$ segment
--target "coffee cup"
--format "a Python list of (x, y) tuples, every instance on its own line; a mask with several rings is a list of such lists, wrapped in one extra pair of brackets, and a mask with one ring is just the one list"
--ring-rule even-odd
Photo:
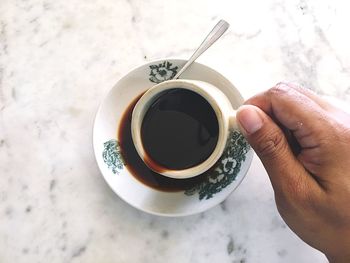
[[(224, 151), (229, 139), (229, 134), (233, 131), (238, 129), (236, 122), (236, 112), (233, 108), (229, 100), (223, 92), (212, 84), (203, 81), (179, 79), (165, 81), (154, 86), (145, 92), (138, 101), (133, 110), (131, 124), (131, 132), (134, 145), (140, 157), (149, 168), (158, 173), (165, 176), (177, 179), (184, 179), (194, 177), (203, 173), (210, 169), (220, 158)], [(165, 113), (170, 113), (169, 117), (165, 117), (169, 127), (171, 126), (172, 119), (171, 114), (176, 114), (172, 107), (179, 108), (175, 103), (185, 103), (187, 96), (182, 97), (178, 94), (190, 94), (200, 105), (193, 117), (188, 115), (193, 115), (191, 109), (197, 107), (196, 103), (189, 102), (183, 107), (189, 110), (191, 114), (182, 109), (178, 110), (180, 114), (184, 114), (186, 120), (197, 119), (198, 113), (201, 119), (208, 126), (207, 121), (212, 120), (211, 128), (214, 132), (198, 127), (198, 136), (206, 138), (198, 138), (202, 141), (207, 141), (211, 143), (210, 148), (206, 147), (211, 151), (206, 153), (202, 159), (198, 159), (194, 165), (175, 168), (171, 166), (162, 164), (149, 153), (153, 145), (148, 145), (146, 150), (143, 132), (143, 128), (147, 123), (149, 118), (147, 117), (156, 106), (162, 109), (161, 101), (162, 97), (180, 96), (177, 100), (172, 101), (170, 109), (166, 109)], [(186, 131), (179, 127), (177, 128), (181, 132), (180, 137), (174, 140), (173, 144), (181, 147), (181, 136), (187, 137)], [(164, 147), (163, 155), (160, 150), (158, 156), (162, 157), (167, 155), (167, 151), (173, 151)], [(154, 120), (153, 129), (161, 129), (162, 123), (158, 123)], [(163, 138), (162, 134), (159, 134), (159, 141), (165, 140), (162, 144), (167, 145), (168, 137)], [(175, 158), (182, 155), (186, 156), (187, 152), (181, 153), (181, 148), (175, 153)], [(192, 140), (190, 140), (188, 144), (192, 144)], [(210, 106), (205, 108), (206, 103)], [(203, 112), (197, 112), (203, 109)], [(163, 146), (161, 144), (158, 148)]]

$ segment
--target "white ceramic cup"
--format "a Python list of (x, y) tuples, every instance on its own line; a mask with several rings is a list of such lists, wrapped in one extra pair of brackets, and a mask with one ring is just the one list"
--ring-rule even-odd
[[(184, 179), (196, 176), (203, 173), (213, 166), (219, 159), (223, 153), (229, 137), (230, 132), (234, 130), (238, 130), (236, 123), (236, 112), (232, 107), (231, 103), (223, 92), (213, 85), (206, 82), (195, 80), (187, 80), (182, 79), (178, 80), (171, 80), (160, 83), (154, 86), (144, 93), (135, 106), (132, 115), (131, 128), (132, 138), (136, 149), (139, 155), (148, 167), (156, 172), (168, 177), (179, 179)], [(165, 91), (173, 88), (180, 88), (190, 90), (200, 95), (207, 100), (212, 107), (216, 115), (218, 121), (219, 131), (217, 144), (210, 156), (204, 161), (196, 166), (180, 170), (160, 169), (155, 165), (156, 161), (149, 159), (143, 146), (141, 135), (141, 130), (143, 119), (148, 109), (157, 98)]]

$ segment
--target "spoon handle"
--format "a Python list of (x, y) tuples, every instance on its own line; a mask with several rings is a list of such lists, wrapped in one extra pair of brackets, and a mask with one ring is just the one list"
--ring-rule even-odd
[(220, 38), (229, 27), (229, 23), (224, 20), (220, 20), (206, 37), (201, 44), (190, 58), (174, 77), (173, 79), (177, 79), (195, 60), (213, 44)]

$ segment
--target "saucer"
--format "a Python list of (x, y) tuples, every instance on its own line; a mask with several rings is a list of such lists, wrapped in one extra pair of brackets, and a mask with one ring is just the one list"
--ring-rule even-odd
[[(184, 191), (168, 192), (151, 188), (137, 179), (129, 170), (123, 159), (123, 153), (119, 145), (117, 134), (123, 114), (132, 101), (156, 84), (173, 78), (179, 69), (185, 64), (186, 60), (174, 59), (164, 59), (145, 64), (133, 70), (121, 79), (111, 90), (101, 104), (96, 115), (93, 130), (93, 144), (96, 160), (103, 177), (115, 193), (122, 199), (137, 209), (153, 214), (172, 217), (189, 215), (202, 212), (224, 201), (239, 185), (249, 169), (253, 155), (253, 151), (242, 135), (238, 132), (230, 133), (230, 141), (220, 159), (198, 184)], [(221, 90), (229, 99), (235, 110), (243, 103), (243, 98), (233, 85), (219, 73), (207, 66), (195, 62), (181, 75), (181, 79), (201, 80), (212, 84)]]

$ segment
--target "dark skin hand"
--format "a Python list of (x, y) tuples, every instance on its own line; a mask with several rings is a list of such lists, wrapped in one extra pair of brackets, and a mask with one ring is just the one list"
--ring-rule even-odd
[(337, 263), (350, 262), (350, 115), (332, 105), (311, 91), (292, 84), (279, 83), (274, 88), (250, 98), (238, 111), (237, 118), (239, 127), (263, 163), (271, 181), (275, 194), (275, 198), (278, 210), (284, 220), (288, 225), (300, 238), (313, 247), (323, 252), (331, 263)]

